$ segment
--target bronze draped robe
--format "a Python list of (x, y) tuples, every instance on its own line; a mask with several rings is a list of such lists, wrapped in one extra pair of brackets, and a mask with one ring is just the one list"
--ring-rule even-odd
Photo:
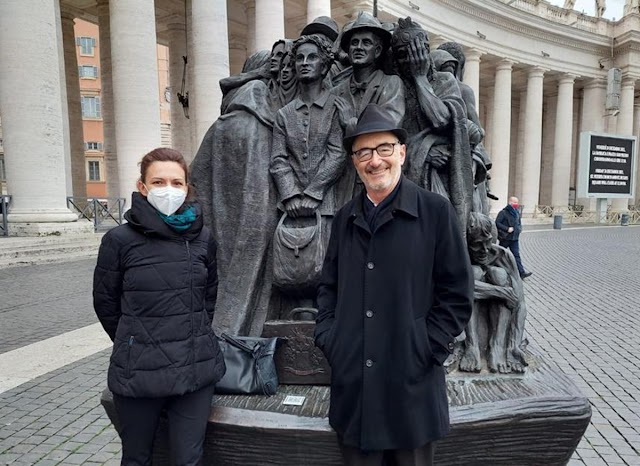
[(239, 88), (226, 107), (226, 113), (216, 120), (205, 136), (191, 167), (191, 182), (197, 189), (199, 199), (203, 207), (206, 225), (210, 227), (218, 244), (218, 267), (219, 283), (214, 325), (215, 329), (235, 334), (259, 334), (266, 317), (271, 289), (270, 247), (277, 217), (275, 188), (269, 174), (269, 168), (274, 114), (270, 102), (269, 88), (261, 80), (254, 80)]
[[(468, 223), (468, 217), (472, 207), (473, 189), (473, 176), (470, 144), (467, 128), (467, 112), (456, 78), (449, 73), (435, 72), (431, 81), (434, 93), (446, 107), (449, 113), (449, 124), (437, 131), (427, 119), (421, 107), (420, 93), (429, 90), (416, 88), (415, 82), (405, 80), (406, 110), (402, 126), (408, 131), (407, 158), (404, 171), (407, 177), (423, 188), (436, 192), (448, 197), (454, 207), (464, 234)], [(430, 165), (430, 154), (431, 150), (448, 152), (448, 161), (443, 167), (436, 169)]]

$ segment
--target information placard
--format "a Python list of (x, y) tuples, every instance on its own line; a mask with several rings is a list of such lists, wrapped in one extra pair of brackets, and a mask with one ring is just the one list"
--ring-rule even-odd
[(637, 138), (633, 136), (625, 136), (587, 132), (582, 132), (580, 140), (580, 156), (579, 160), (577, 193), (578, 197), (595, 198), (626, 198), (633, 197), (635, 183), (636, 161), (636, 150)]

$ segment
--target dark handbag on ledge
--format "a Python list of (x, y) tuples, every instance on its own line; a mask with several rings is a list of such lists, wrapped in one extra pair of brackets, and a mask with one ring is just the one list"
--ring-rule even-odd
[(271, 396), (277, 392), (278, 380), (274, 357), (279, 338), (241, 337), (222, 333), (219, 338), (220, 347), (223, 354), (226, 367), (225, 375), (215, 386), (216, 393), (225, 394), (255, 394)]

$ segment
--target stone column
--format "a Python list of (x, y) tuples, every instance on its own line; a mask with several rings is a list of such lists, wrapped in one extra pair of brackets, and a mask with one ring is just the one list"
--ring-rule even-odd
[(542, 129), (543, 85), (544, 69), (535, 67), (529, 70), (527, 83), (526, 118), (524, 140), (523, 167), (523, 187), (520, 202), (523, 206), (523, 214), (533, 214), (538, 203), (540, 184)]
[(540, 176), (538, 206), (552, 206), (553, 162), (554, 152), (557, 103), (558, 97), (555, 92), (552, 94), (545, 94), (543, 100), (542, 127), (541, 155)]
[(566, 209), (568, 206), (568, 202), (571, 172), (571, 163), (573, 132), (573, 91), (575, 76), (565, 75), (560, 78), (558, 85), (558, 96), (556, 118), (553, 159), (551, 204), (554, 209)]
[(485, 137), (483, 141), (486, 150), (490, 155), (492, 152), (492, 135), (494, 108), (494, 102), (495, 88), (492, 86), (487, 88), (484, 96), (484, 100), (481, 104), (484, 115), (480, 117), (481, 123), (485, 132)]
[(491, 146), (491, 155), (493, 162), (491, 173), (490, 189), (500, 200), (491, 202), (491, 212), (498, 212), (506, 203), (508, 195), (510, 149), (511, 109), (511, 93), (512, 71), (513, 62), (505, 59), (498, 63), (496, 70), (493, 107)]
[[(590, 131), (600, 133), (604, 132), (605, 128), (604, 113), (605, 109), (607, 81), (603, 79), (593, 79), (586, 83), (583, 89), (581, 125), (581, 131)], [(576, 204), (584, 206), (584, 210), (591, 211), (596, 210), (596, 200), (591, 198), (583, 198), (577, 197)], [(579, 162), (576, 167), (576, 170), (586, 170), (586, 167), (580, 167)], [(579, 178), (582, 174), (578, 172), (576, 178)]]
[(100, 54), (101, 102), (101, 108), (103, 127), (103, 150), (106, 169), (106, 184), (108, 197), (120, 197), (120, 184), (118, 164), (116, 149), (116, 131), (114, 119), (114, 113), (111, 50), (109, 0), (98, 0), (97, 6), (99, 27), (99, 37), (98, 46)]
[(307, 24), (311, 22), (316, 18), (320, 16), (326, 16), (331, 17), (331, 0), (307, 0)]
[(194, 85), (194, 46), (193, 18), (192, 11), (192, 0), (186, 0), (186, 16), (187, 38), (187, 49), (189, 53), (187, 68), (186, 88), (188, 92), (189, 102), (189, 109), (188, 107), (191, 148), (195, 156), (199, 148), (199, 142), (197, 137), (196, 124), (196, 107), (194, 103), (197, 99), (195, 86)]
[[(635, 182), (635, 194), (633, 202), (636, 210), (640, 210), (640, 162), (636, 161), (637, 167)], [(640, 142), (640, 104), (634, 106), (634, 135), (639, 138), (638, 142)], [(640, 151), (637, 147), (636, 150), (636, 159)]]
[(0, 96), (8, 193), (14, 197), (8, 219), (12, 224), (10, 234), (43, 234), (64, 229), (58, 222), (74, 222), (78, 217), (66, 207), (67, 185), (67, 176), (65, 164), (65, 127), (68, 123), (68, 117), (63, 107), (64, 74), (59, 3), (46, 0), (4, 0), (0, 4)]
[(199, 147), (206, 132), (220, 114), (222, 95), (219, 85), (219, 80), (229, 75), (229, 51), (228, 40), (226, 0), (192, 0), (192, 16), (193, 46), (192, 51), (193, 61), (193, 85), (195, 93), (195, 98), (190, 100), (190, 106), (195, 107), (195, 119), (192, 123), (196, 128), (196, 148)]
[(523, 170), (524, 148), (524, 140), (526, 117), (526, 90), (519, 91), (519, 101), (518, 132), (516, 154), (516, 161), (515, 166), (511, 168), (515, 171), (514, 190), (512, 195), (520, 198), (523, 187)]
[(79, 79), (74, 28), (74, 16), (63, 11), (61, 18), (63, 41), (68, 113), (69, 125), (69, 144), (71, 166), (72, 192), (74, 197), (86, 197), (86, 176), (84, 148), (83, 125)]
[(510, 129), (511, 140), (510, 141), (509, 182), (507, 190), (510, 196), (515, 195), (515, 189), (517, 174), (518, 153), (519, 121), (520, 116), (519, 109), (520, 104), (512, 94), (511, 126)]
[[(626, 78), (622, 81), (620, 101), (620, 112), (617, 118), (617, 130), (616, 134), (627, 136), (633, 135), (634, 101), (635, 83), (635, 79)], [(611, 210), (616, 211), (624, 211), (628, 210), (629, 198), (614, 198), (611, 202)]]
[(118, 155), (118, 163), (120, 187), (120, 196), (129, 199), (139, 177), (138, 163), (145, 154), (161, 145), (159, 105), (159, 97), (154, 0), (142, 0), (134, 2), (127, 0), (109, 0), (110, 16), (113, 92), (114, 100), (114, 118), (116, 129), (116, 151)]
[(235, 34), (231, 34), (229, 38), (229, 71), (231, 75), (235, 75), (241, 73), (242, 69), (247, 58), (247, 54), (243, 39)]
[(276, 41), (285, 38), (284, 8), (284, 4), (283, 0), (255, 0), (255, 22), (256, 50), (266, 49), (270, 50)]
[(169, 59), (169, 75), (171, 91), (171, 100), (170, 104), (171, 112), (171, 130), (172, 146), (183, 154), (188, 164), (193, 159), (194, 153), (191, 146), (191, 139), (189, 121), (186, 117), (182, 106), (178, 98), (177, 93), (181, 91), (182, 82), (185, 71), (183, 56), (187, 55), (187, 39), (184, 19), (177, 19), (167, 25), (168, 33)]
[(465, 52), (465, 65), (463, 82), (468, 85), (473, 89), (476, 101), (476, 108), (479, 108), (480, 98), (479, 88), (480, 74), (480, 63), (483, 53), (475, 49), (470, 49)]
[(256, 32), (255, 28), (256, 24), (256, 9), (254, 0), (247, 0), (246, 5), (246, 17), (247, 27), (246, 40), (247, 56), (250, 56), (254, 53), (258, 51), (256, 43)]

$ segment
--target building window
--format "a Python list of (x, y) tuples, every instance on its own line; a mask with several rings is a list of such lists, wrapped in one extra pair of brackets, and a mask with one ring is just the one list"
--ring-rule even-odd
[(88, 180), (91, 181), (101, 181), (100, 172), (100, 162), (98, 161), (90, 160), (86, 163), (88, 163)]
[(98, 76), (98, 69), (96, 66), (88, 65), (79, 65), (78, 68), (79, 77), (82, 78), (97, 78)]
[(102, 151), (103, 147), (103, 142), (89, 141), (85, 143), (85, 150), (88, 151)]
[(81, 99), (82, 110), (82, 114), (83, 118), (101, 118), (101, 108), (100, 97), (94, 96), (82, 96)]
[(80, 55), (89, 56), (94, 56), (94, 49), (96, 45), (96, 39), (92, 37), (76, 37), (76, 43), (80, 48)]
[[(0, 156), (0, 181), (6, 181), (6, 174), (4, 157), (2, 156)], [(1, 195), (1, 191), (0, 193)]]

